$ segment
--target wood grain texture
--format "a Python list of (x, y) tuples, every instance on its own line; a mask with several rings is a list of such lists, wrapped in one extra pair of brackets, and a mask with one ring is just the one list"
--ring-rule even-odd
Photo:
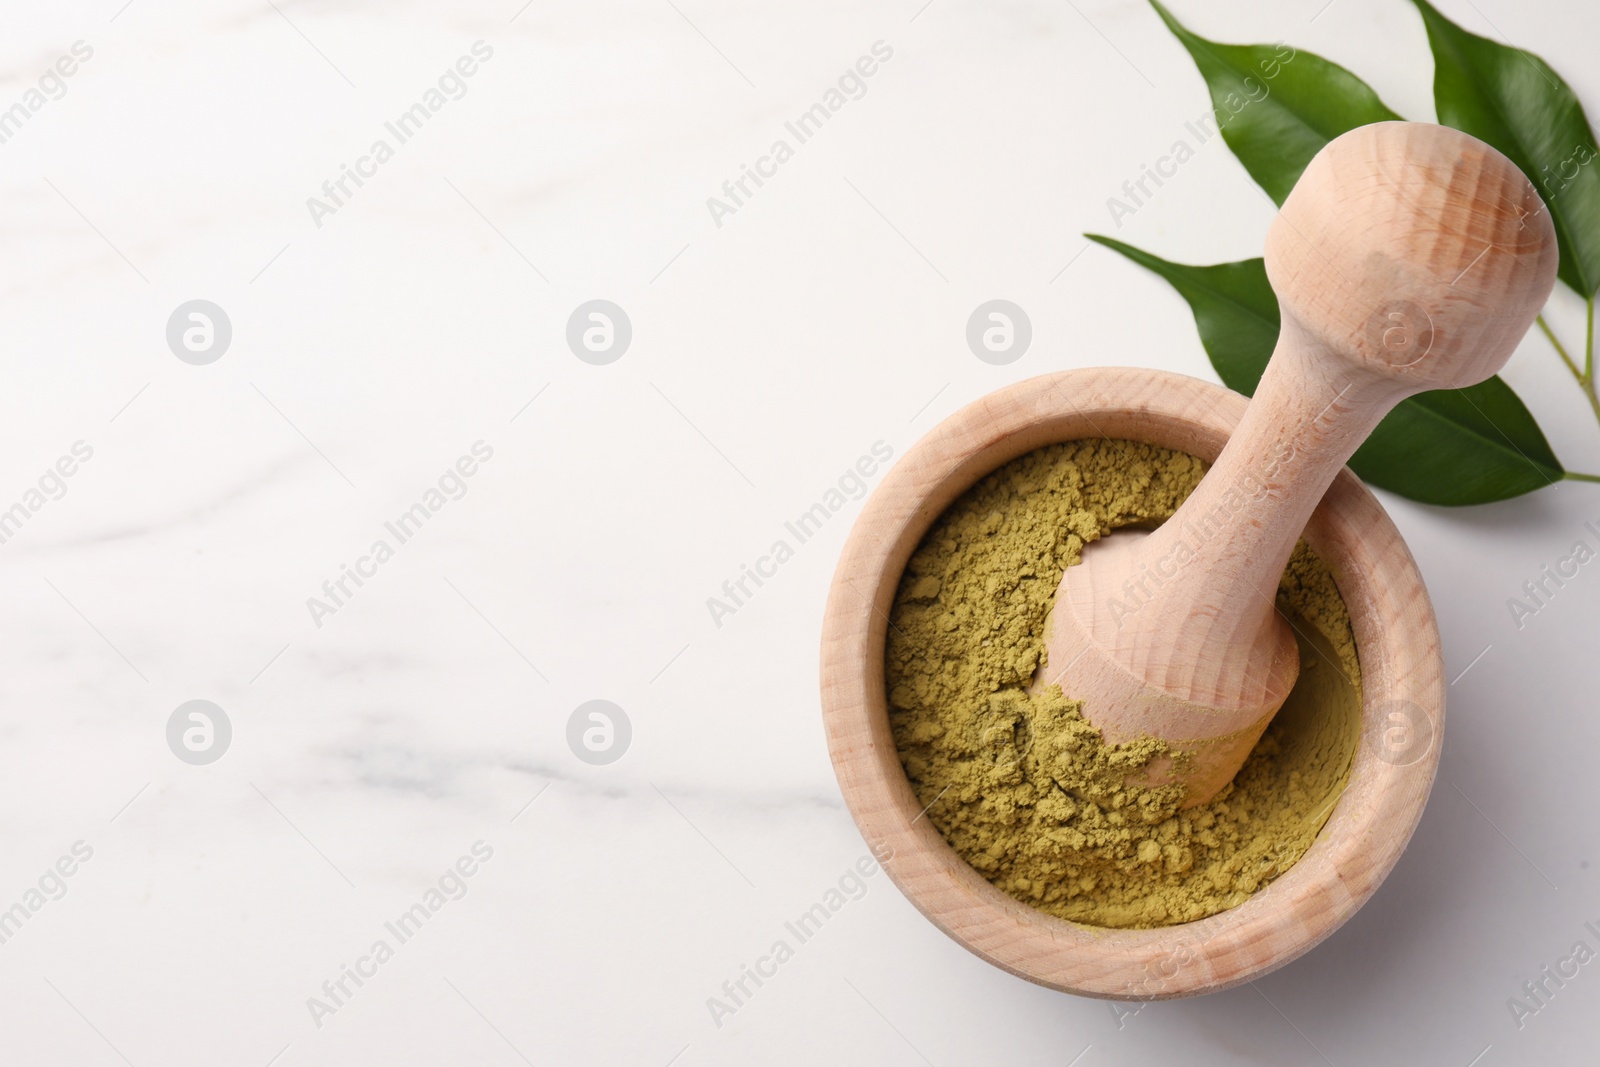
[(1214, 461), (1245, 412), (1246, 399), (1216, 385), (1183, 376), (1140, 369), (1098, 368), (1037, 377), (983, 397), (940, 424), (906, 453), (867, 502), (845, 545), (826, 606), (821, 655), (821, 698), (829, 752), (848, 808), (869, 845), (890, 850), (884, 867), (909, 900), (940, 929), (984, 959), (1022, 977), (1062, 991), (1118, 999), (1158, 999), (1221, 991), (1290, 962), (1327, 936), (1370, 897), (1398, 859), (1418, 822), (1436, 773), (1444, 720), (1445, 683), (1436, 622), (1414, 560), (1376, 499), (1351, 472), (1341, 471), (1305, 528), (1305, 538), (1330, 566), (1349, 609), (1363, 674), (1361, 739), (1348, 785), (1316, 841), (1293, 868), (1236, 908), (1193, 923), (1141, 932), (1074, 925), (1023, 904), (989, 884), (954, 852), (923, 812), (900, 764), (888, 720), (884, 667), (886, 621), (899, 578), (915, 547), (937, 517), (979, 479), (1016, 457), (1053, 442), (1106, 437), (1149, 442)]
[(1184, 759), (1153, 764), (1149, 782), (1182, 781), (1188, 808), (1208, 802), (1233, 778), (1295, 683), (1300, 663), (1292, 631), (1275, 609), (1274, 591), (1300, 533), (1338, 471), (1394, 405), (1421, 390), (1475, 385), (1499, 371), (1533, 322), (1554, 284), (1559, 252), (1548, 212), (1524, 174), (1497, 150), (1459, 131), (1429, 124), (1389, 122), (1359, 128), (1334, 139), (1313, 158), (1269, 230), (1264, 263), (1282, 309), (1282, 334), (1246, 413), (1209, 474), (1171, 520), (1145, 538), (1116, 535), (1091, 545), (1059, 586), (1047, 642), (1048, 678), (1084, 705), (1084, 715), (1114, 743), (1159, 737)]

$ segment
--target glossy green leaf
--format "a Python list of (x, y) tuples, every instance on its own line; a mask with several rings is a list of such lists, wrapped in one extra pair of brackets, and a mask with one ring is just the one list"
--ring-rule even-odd
[(1497, 376), (1465, 389), (1429, 391), (1407, 399), (1385, 418), (1353, 456), (1349, 465), (1366, 480), (1420, 502), (1456, 506), (1486, 503), (1518, 496), (1561, 480), (1565, 473), (1530, 411), (1506, 382)]
[[(1366, 481), (1422, 503), (1456, 506), (1486, 503), (1522, 495), (1563, 478), (1564, 470), (1527, 407), (1504, 381), (1496, 377), (1466, 389), (1427, 392), (1404, 400), (1382, 422), (1351, 459), (1350, 466)], [(1088, 234), (1087, 238), (1116, 251), (1167, 280), (1191, 306), (1203, 346), (1214, 368), (1228, 387), (1252, 395), (1273, 351), (1279, 330), (1279, 310), (1261, 258), (1201, 267), (1170, 262), (1108, 237)]]
[(1190, 305), (1206, 355), (1226, 386), (1247, 396), (1253, 394), (1277, 340), (1280, 322), (1278, 304), (1260, 259), (1204, 266), (1176, 264), (1109, 237), (1086, 233), (1088, 239), (1114, 250), (1167, 280)]
[(1413, 0), (1423, 17), (1435, 63), (1434, 92), (1439, 121), (1486, 141), (1516, 163), (1534, 183), (1549, 208), (1560, 245), (1560, 279), (1586, 298), (1600, 290), (1600, 171), (1595, 135), (1575, 94), (1547, 63), (1532, 54), (1468, 32), (1448, 20), (1424, 0)]
[(1185, 28), (1156, 0), (1150, 0), (1156, 11), (1193, 57), (1206, 83), (1213, 103), (1213, 115), (1227, 144), (1257, 183), (1280, 206), (1311, 159), (1329, 140), (1361, 125), (1399, 119), (1364, 82), (1344, 68), (1314, 54), (1284, 45), (1226, 45), (1203, 39)]

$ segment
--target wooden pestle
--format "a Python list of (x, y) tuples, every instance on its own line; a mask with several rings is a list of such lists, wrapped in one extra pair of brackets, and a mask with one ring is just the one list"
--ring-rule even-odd
[(1274, 606), (1277, 584), (1303, 528), (1340, 468), (1388, 411), (1409, 394), (1481, 383), (1501, 368), (1539, 313), (1555, 280), (1559, 254), (1550, 215), (1525, 175), (1497, 150), (1462, 132), (1426, 123), (1386, 122), (1358, 128), (1333, 140), (1314, 157), (1269, 229), (1264, 264), (1280, 305), (1282, 332), (1245, 416), (1202, 482), (1173, 516), (1153, 532), (1123, 530), (1086, 546), (1081, 564), (1068, 568), (1057, 591), (1036, 686), (1058, 683), (1111, 744), (1151, 736), (1166, 741), (1175, 756), (1152, 763), (1141, 782), (1186, 785), (1185, 808), (1204, 803), (1230, 782), (1298, 678), (1299, 658), (1293, 631)]

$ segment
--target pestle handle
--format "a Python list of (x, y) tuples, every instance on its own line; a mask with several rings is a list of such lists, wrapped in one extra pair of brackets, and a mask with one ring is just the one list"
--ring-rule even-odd
[[(1522, 171), (1495, 149), (1461, 132), (1435, 125), (1393, 122), (1363, 127), (1342, 136), (1314, 157), (1267, 234), (1266, 268), (1281, 307), (1281, 336), (1246, 415), (1197, 495), (1201, 514), (1220, 508), (1235, 520), (1204, 551), (1212, 566), (1191, 568), (1195, 608), (1216, 607), (1237, 621), (1270, 615), (1278, 579), (1308, 518), (1343, 465), (1396, 403), (1420, 391), (1471, 386), (1498, 372), (1532, 324), (1554, 284), (1559, 252), (1549, 214)], [(1203, 657), (1234, 635), (1214, 626), (1198, 647)], [(1247, 598), (1244, 607), (1227, 605), (1228, 596)]]
[(1061, 668), (1063, 689), (1084, 701), (1085, 715), (1113, 742), (1154, 735), (1193, 756), (1180, 772), (1189, 786), (1188, 805), (1204, 802), (1231, 779), (1292, 686), (1300, 668), (1293, 635), (1274, 607), (1277, 583), (1311, 514), (1346, 461), (1396, 403), (1419, 391), (1470, 386), (1498, 372), (1535, 319), (1554, 283), (1559, 254), (1549, 213), (1521, 169), (1493, 148), (1452, 128), (1391, 121), (1358, 128), (1331, 141), (1310, 163), (1269, 230), (1264, 261), (1282, 313), (1280, 338), (1247, 412), (1210, 471), (1174, 516), (1142, 540), (1119, 535), (1086, 549), (1083, 565), (1066, 570), (1046, 655)]

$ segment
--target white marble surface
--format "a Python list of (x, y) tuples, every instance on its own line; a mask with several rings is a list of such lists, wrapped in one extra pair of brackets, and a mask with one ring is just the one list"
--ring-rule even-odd
[[(0, 948), (5, 1063), (95, 1065), (965, 1063), (1232, 1064), (1576, 1062), (1592, 1054), (1600, 965), (1585, 968), (1519, 1031), (1505, 1002), (1597, 923), (1595, 721), (1600, 574), (1587, 571), (1519, 633), (1504, 602), (1600, 517), (1600, 490), (1570, 483), (1503, 506), (1445, 512), (1387, 498), (1435, 593), (1452, 676), (1490, 649), (1454, 687), (1442, 780), (1407, 856), (1373, 902), (1323, 947), (1253, 988), (1125, 1013), (1025, 984), (969, 956), (924, 921), (881, 875), (735, 1016), (716, 1026), (705, 1003), (864, 852), (837, 793), (819, 726), (814, 660), (825, 587), (856, 501), (719, 628), (704, 603), (880, 439), (900, 453), (944, 415), (996, 386), (1044, 371), (1112, 362), (1211, 376), (1184, 305), (1158, 282), (1077, 235), (1111, 228), (1104, 201), (1207, 105), (1194, 67), (1145, 6), (1128, 0), (893, 3), (423, 3), (103, 0), (6, 7), (0, 109), (81, 39), (94, 54), (0, 149), (0, 321), (6, 339), (0, 409), (0, 511), (81, 439), (94, 455), (1, 549), (0, 909), (19, 901), (78, 840), (94, 853)], [(1397, 0), (1299, 0), (1285, 5), (1174, 5), (1199, 31), (1228, 40), (1288, 40), (1356, 67), (1403, 114), (1431, 118), (1430, 65), (1416, 13)], [(1214, 261), (1257, 254), (1271, 212), (1219, 142), (1208, 146), (1118, 233), (1179, 260)], [(1585, 5), (1461, 0), (1450, 14), (1543, 53), (1600, 110), (1599, 13)], [(704, 203), (880, 39), (894, 50), (866, 88), (719, 228)], [(319, 628), (305, 604), (480, 439), (494, 454), (421, 532)], [(344, 206), (316, 226), (305, 203), (481, 39), (494, 55)], [(319, 1027), (306, 1005), (479, 840), (494, 851), (452, 900)], [(1600, 470), (1600, 432), (1551, 352), (1531, 339), (1507, 371), (1572, 467)], [(1028, 309), (1035, 343), (1019, 363), (989, 367), (964, 347), (967, 314), (994, 296)], [(626, 308), (635, 339), (616, 364), (586, 366), (563, 343), (567, 315), (596, 296)], [(209, 367), (180, 363), (163, 338), (172, 309), (195, 297), (217, 302), (232, 319), (232, 347)], [(567, 749), (568, 714), (595, 697), (626, 708), (635, 736), (620, 762), (588, 767)], [(224, 707), (235, 734), (220, 762), (190, 767), (166, 747), (168, 715), (196, 697)], [(1578, 308), (1565, 300), (1555, 318), (1573, 337)]]

